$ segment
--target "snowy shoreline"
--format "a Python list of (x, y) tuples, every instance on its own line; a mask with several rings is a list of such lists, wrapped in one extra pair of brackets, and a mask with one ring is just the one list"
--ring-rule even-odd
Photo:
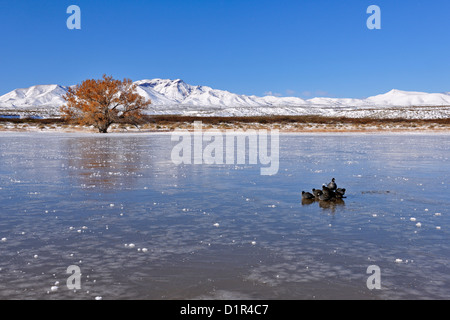
[[(319, 123), (303, 124), (289, 124), (273, 123), (269, 124), (251, 123), (243, 123), (240, 122), (232, 124), (203, 124), (203, 130), (218, 131), (235, 130), (235, 131), (258, 130), (277, 130), (282, 134), (290, 135), (318, 134), (383, 134), (450, 134), (450, 125), (444, 124), (435, 124), (409, 125), (392, 123), (359, 125), (361, 124), (323, 124)], [(23, 133), (27, 134), (32, 133), (52, 133), (79, 134), (84, 136), (88, 134), (101, 135), (94, 127), (63, 124), (53, 124), (21, 123), (5, 122), (0, 124), (0, 133)], [(194, 130), (193, 123), (170, 123), (168, 124), (147, 124), (140, 127), (136, 127), (129, 125), (112, 125), (107, 135), (122, 135), (126, 134), (135, 135), (142, 135), (169, 134), (176, 130), (183, 130), (191, 132)]]

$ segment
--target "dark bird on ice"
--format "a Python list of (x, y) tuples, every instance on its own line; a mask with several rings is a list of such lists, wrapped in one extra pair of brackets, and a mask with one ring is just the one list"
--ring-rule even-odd
[(316, 189), (313, 188), (312, 191), (314, 195), (314, 196), (318, 198), (319, 196), (323, 194), (322, 190)]
[(332, 181), (326, 186), (333, 191), (335, 191), (337, 189), (337, 185), (335, 181), (335, 178), (332, 178)]
[(312, 194), (308, 192), (302, 191), (302, 199), (315, 199), (315, 196)]
[(336, 192), (336, 197), (339, 198), (346, 198), (344, 197), (346, 190), (345, 188), (337, 188), (335, 194)]

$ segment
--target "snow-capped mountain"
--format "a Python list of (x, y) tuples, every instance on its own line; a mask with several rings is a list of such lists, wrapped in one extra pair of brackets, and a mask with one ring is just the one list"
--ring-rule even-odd
[[(366, 116), (377, 116), (392, 117), (396, 115), (429, 118), (450, 116), (450, 93), (429, 93), (392, 90), (387, 93), (378, 95), (364, 99), (338, 98), (314, 98), (306, 100), (297, 97), (253, 96), (241, 95), (222, 90), (218, 90), (207, 86), (192, 86), (179, 79), (175, 80), (161, 79), (149, 79), (135, 82), (139, 94), (152, 101), (150, 114), (171, 114), (223, 116), (278, 115), (304, 115), (308, 114), (357, 117)], [(41, 113), (45, 115), (58, 115), (60, 106), (65, 103), (63, 96), (67, 91), (67, 87), (56, 85), (39, 85), (28, 88), (14, 90), (0, 97), (0, 111), (15, 111), (19, 113), (25, 110)]]
[(51, 107), (60, 106), (66, 103), (62, 96), (67, 92), (67, 88), (62, 86), (56, 85), (37, 85), (29, 88), (21, 89), (17, 89), (10, 92), (0, 97), (0, 107), (7, 108), (25, 108), (46, 106)]
[(386, 105), (397, 106), (436, 106), (449, 105), (450, 99), (449, 101), (450, 95), (447, 93), (435, 93), (413, 92), (402, 91), (394, 89), (385, 94), (379, 95), (365, 99), (366, 102), (378, 106)]
[[(201, 106), (222, 107), (243, 107), (262, 106), (285, 105), (303, 105), (307, 104), (305, 100), (298, 98), (263, 97), (240, 95), (221, 90), (214, 89), (207, 86), (192, 86), (179, 79), (175, 80), (157, 79), (136, 81), (135, 83), (140, 88), (146, 91), (149, 95), (153, 94), (154, 98), (151, 103), (156, 106), (161, 105), (174, 105), (178, 104), (185, 105)], [(160, 99), (160, 95), (155, 95), (155, 92), (170, 100)]]

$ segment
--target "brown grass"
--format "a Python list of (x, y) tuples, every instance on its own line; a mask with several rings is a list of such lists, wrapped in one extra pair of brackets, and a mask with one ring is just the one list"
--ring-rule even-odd
[(0, 123), (13, 123), (18, 124), (22, 123), (31, 124), (42, 124), (46, 125), (55, 124), (61, 124), (65, 123), (63, 119), (57, 118), (42, 119), (28, 118), (22, 118), (18, 119), (10, 118), (4, 118), (0, 117)]
[(284, 125), (289, 124), (315, 124), (338, 125), (352, 124), (355, 125), (372, 125), (395, 124), (410, 126), (414, 124), (417, 126), (422, 125), (438, 124), (445, 125), (450, 125), (450, 118), (440, 119), (409, 119), (399, 118), (387, 119), (365, 118), (330, 117), (320, 116), (260, 116), (238, 117), (208, 117), (188, 116), (166, 115), (158, 115), (149, 117), (148, 115), (144, 121), (160, 124), (183, 123), (181, 122), (191, 123), (195, 121), (200, 121), (204, 124), (218, 125), (223, 124), (238, 124), (242, 123), (246, 124), (250, 123), (267, 124), (280, 124)]

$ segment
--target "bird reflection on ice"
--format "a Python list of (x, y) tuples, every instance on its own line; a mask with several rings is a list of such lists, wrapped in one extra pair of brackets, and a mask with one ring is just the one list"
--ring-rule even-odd
[(302, 199), (301, 204), (304, 205), (311, 205), (317, 203), (320, 208), (325, 209), (331, 210), (332, 214), (336, 212), (336, 208), (340, 206), (345, 206), (345, 201), (342, 199), (336, 199), (332, 201), (326, 201), (311, 199)]

